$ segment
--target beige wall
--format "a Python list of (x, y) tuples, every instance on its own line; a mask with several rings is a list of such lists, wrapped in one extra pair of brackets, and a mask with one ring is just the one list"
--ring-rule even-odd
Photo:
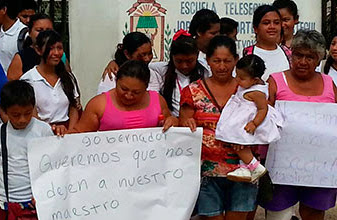
[[(82, 94), (82, 102), (85, 104), (89, 99), (95, 95), (101, 74), (108, 61), (112, 58), (117, 43), (121, 42), (126, 22), (130, 30), (130, 18), (127, 12), (137, 1), (137, 0), (71, 0), (69, 4), (71, 63), (74, 73), (78, 76)], [(164, 28), (171, 31), (171, 35), (163, 36), (168, 39), (172, 38), (174, 30), (177, 28), (177, 23), (181, 24), (186, 26), (191, 19), (195, 10), (201, 7), (207, 7), (210, 9), (215, 9), (220, 17), (228, 16), (242, 22), (238, 38), (238, 49), (241, 51), (246, 44), (253, 42), (254, 38), (254, 33), (247, 31), (247, 22), (252, 22), (252, 10), (245, 10), (254, 5), (265, 3), (271, 3), (273, 0), (215, 0), (211, 1), (207, 0), (202, 1), (194, 0), (189, 1), (179, 0), (157, 0), (161, 7), (167, 10), (165, 13), (157, 12), (165, 19)], [(300, 26), (305, 27), (315, 25), (315, 30), (321, 30), (321, 1), (317, 0), (295, 0), (298, 6), (300, 15), (300, 20), (309, 23), (301, 23)], [(157, 53), (159, 53), (160, 39), (157, 38), (154, 40)], [(142, 3), (137, 7), (140, 11), (144, 11), (146, 3)], [(151, 8), (157, 10), (159, 5), (154, 6), (151, 3)], [(141, 2), (152, 1), (150, 0), (138, 0)], [(157, 18), (158, 26), (161, 19)], [(160, 37), (160, 29), (157, 37)]]

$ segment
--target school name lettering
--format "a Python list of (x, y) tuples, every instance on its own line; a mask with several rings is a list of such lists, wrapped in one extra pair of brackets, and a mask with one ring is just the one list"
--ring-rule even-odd
[(180, 14), (183, 15), (193, 15), (198, 11), (202, 9), (209, 9), (215, 11), (213, 12), (217, 12), (215, 4), (215, 2), (201, 1), (202, 2), (196, 1), (181, 1), (180, 6)]
[(225, 9), (225, 15), (253, 15), (256, 8), (265, 3), (255, 3), (249, 2), (251, 3), (243, 2), (226, 2), (224, 3)]

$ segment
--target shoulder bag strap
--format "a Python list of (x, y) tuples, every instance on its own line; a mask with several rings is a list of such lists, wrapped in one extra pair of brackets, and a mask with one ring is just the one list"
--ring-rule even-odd
[[(5, 191), (7, 202), (9, 202), (8, 183), (8, 158), (7, 145), (6, 141), (7, 137), (6, 131), (7, 123), (3, 123), (1, 127), (1, 147), (2, 157), (3, 175), (3, 179)], [(7, 210), (6, 216), (6, 220), (8, 219), (8, 212)]]

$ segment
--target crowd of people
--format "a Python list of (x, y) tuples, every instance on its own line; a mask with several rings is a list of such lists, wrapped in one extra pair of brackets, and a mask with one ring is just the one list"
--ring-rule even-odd
[(337, 34), (327, 48), (322, 34), (314, 30), (300, 30), (294, 33), (294, 27), (299, 21), (298, 9), (294, 0), (276, 0), (270, 5), (261, 5), (255, 9), (252, 21), (257, 43), (244, 48), (241, 58), (236, 46), (238, 22), (230, 18), (221, 18), (213, 11), (204, 8), (194, 14), (188, 30), (179, 30), (173, 36), (168, 62), (152, 62), (152, 42), (143, 32), (129, 32), (118, 45), (113, 59), (108, 63), (98, 87), (98, 94), (90, 100), (83, 110), (80, 100), (80, 88), (67, 60), (60, 35), (53, 28), (53, 22), (47, 15), (37, 13), (35, 0), (0, 0), (0, 98), (2, 165), (2, 174), (0, 178), (0, 219), (37, 219), (30, 183), (27, 155), (27, 143), (31, 138), (86, 132), (155, 127), (162, 127), (164, 132), (173, 126), (189, 127), (192, 132), (198, 127), (203, 127), (201, 178), (200, 190), (193, 215), (199, 219), (218, 220), (253, 220), (258, 204), (266, 210), (266, 220), (293, 220), (293, 207), (299, 202), (299, 212), (303, 220), (324, 220), (325, 211), (336, 205), (337, 188), (325, 188), (273, 184), (272, 197), (262, 202), (257, 199), (262, 190), (258, 183), (267, 173), (264, 163), (269, 144), (280, 139), (280, 130), (284, 125), (284, 117), (273, 107), (278, 100), (305, 102), (337, 103)]

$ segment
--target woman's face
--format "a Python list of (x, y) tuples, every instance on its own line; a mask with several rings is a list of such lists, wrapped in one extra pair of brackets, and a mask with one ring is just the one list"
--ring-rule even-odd
[(62, 42), (56, 42), (55, 44), (50, 47), (49, 55), (48, 56), (46, 62), (46, 64), (53, 66), (54, 66), (58, 65), (61, 61), (62, 55), (63, 57), (64, 49), (63, 51), (63, 46)]
[(34, 44), (35, 44), (36, 40), (37, 37), (40, 32), (47, 30), (52, 30), (53, 28), (53, 23), (48, 19), (40, 19), (35, 21), (29, 34)]
[(144, 82), (134, 77), (130, 77), (126, 76), (117, 80), (116, 85), (116, 94), (118, 99), (123, 105), (127, 106), (131, 106), (140, 103), (146, 93), (146, 89), (147, 87)]
[(173, 62), (176, 69), (180, 72), (185, 75), (189, 75), (196, 66), (197, 62), (198, 55), (196, 54), (191, 54), (187, 55), (183, 54), (178, 54), (173, 56)]
[(287, 38), (288, 37), (292, 37), (294, 30), (294, 25), (298, 23), (298, 19), (297, 18), (295, 19), (294, 17), (287, 8), (281, 8), (283, 9), (279, 9), (279, 11), (281, 15), (282, 23), (282, 27), (284, 32), (284, 36)]
[(334, 60), (336, 64), (337, 62), (337, 36), (335, 36), (332, 41), (330, 45), (330, 49), (329, 50), (330, 55)]
[(137, 60), (145, 62), (146, 64), (150, 63), (153, 57), (151, 44), (150, 43), (146, 43), (138, 47), (136, 51), (130, 55), (128, 54), (126, 54), (126, 57), (130, 60)]
[(212, 77), (216, 78), (220, 80), (224, 80), (227, 79), (232, 76), (232, 72), (236, 64), (237, 60), (237, 58), (231, 53), (229, 49), (223, 46), (216, 48), (214, 52), (211, 57), (207, 58), (208, 63), (212, 71)]
[(319, 57), (316, 51), (314, 51), (310, 49), (303, 48), (299, 48), (297, 49), (293, 49), (292, 52), (292, 66), (291, 70), (292, 74), (294, 74), (299, 78), (305, 78), (315, 73), (315, 70), (320, 61)]
[[(215, 23), (210, 25), (210, 29), (209, 29), (203, 33), (199, 32), (197, 33), (198, 35), (197, 39), (199, 43), (203, 45), (203, 47), (207, 48), (211, 39), (220, 34), (220, 23)], [(201, 49), (203, 48), (198, 48)]]
[(272, 11), (267, 13), (262, 17), (262, 18), (258, 26), (259, 27), (254, 27), (254, 30), (257, 36), (257, 41), (262, 43), (264, 42), (273, 43), (277, 44), (280, 40), (281, 28), (281, 20), (277, 12)]

